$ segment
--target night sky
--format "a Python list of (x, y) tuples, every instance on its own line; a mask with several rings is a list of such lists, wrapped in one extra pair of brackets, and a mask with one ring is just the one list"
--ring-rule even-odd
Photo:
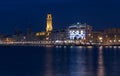
[(60, 29), (65, 28), (70, 25), (78, 22), (85, 23), (86, 23), (90, 25), (94, 27), (92, 28), (99, 30), (111, 27), (120, 27), (120, 0), (0, 0), (0, 33), (3, 32), (9, 34), (10, 34), (14, 33), (15, 29), (20, 29), (24, 31), (28, 27), (32, 28), (33, 31), (41, 31), (45, 30), (46, 22), (46, 17), (48, 13), (51, 13), (53, 17), (53, 28), (56, 29)]

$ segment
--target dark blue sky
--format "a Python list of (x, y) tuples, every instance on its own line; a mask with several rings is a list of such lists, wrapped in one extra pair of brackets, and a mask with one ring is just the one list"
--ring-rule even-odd
[(91, 25), (95, 28), (93, 29), (102, 29), (110, 27), (120, 27), (120, 1), (118, 0), (0, 0), (0, 32), (11, 33), (13, 33), (16, 28), (18, 29), (19, 28), (25, 31), (26, 27), (30, 27), (35, 31), (45, 30), (45, 25), (46, 27), (45, 21), (46, 23), (46, 17), (47, 13), (51, 13), (53, 17), (53, 26), (55, 29), (64, 28), (70, 25), (71, 24), (78, 22), (86, 23)]

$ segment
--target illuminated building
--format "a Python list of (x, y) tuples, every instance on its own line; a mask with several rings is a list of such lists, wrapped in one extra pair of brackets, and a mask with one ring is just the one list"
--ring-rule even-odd
[(46, 32), (51, 32), (53, 28), (52, 27), (52, 16), (53, 15), (49, 14), (47, 16), (47, 20), (46, 24), (47, 22), (46, 27)]
[(51, 33), (53, 28), (52, 27), (52, 16), (53, 15), (49, 14), (47, 16), (46, 29), (46, 40), (49, 40), (49, 37)]
[(14, 39), (12, 38), (7, 38), (6, 37), (5, 42), (14, 42)]
[(45, 32), (40, 32), (36, 33), (36, 36), (41, 36), (45, 35)]
[(37, 32), (36, 35), (36, 39), (39, 40), (45, 40), (46, 36), (46, 32)]
[(52, 15), (50, 14), (47, 15), (46, 28), (46, 32), (37, 32), (36, 34), (37, 40), (42, 39), (42, 40), (45, 39), (49, 39), (49, 35), (50, 35), (53, 29), (52, 24)]
[(100, 43), (103, 42), (103, 33), (100, 31), (96, 31), (92, 32), (92, 39), (91, 37), (92, 42), (96, 43)]
[(76, 23), (78, 24), (74, 24), (70, 26), (69, 25), (68, 32), (68, 38), (72, 40), (76, 40), (80, 39), (80, 40), (84, 39), (89, 35), (87, 34), (91, 34), (92, 28), (91, 26), (86, 24), (87, 23), (82, 24), (80, 23)]
[(110, 29), (105, 29), (104, 32), (104, 44), (109, 44), (107, 45), (112, 44), (116, 44), (114, 45), (119, 44), (120, 44), (120, 40), (119, 42), (120, 38), (120, 28), (108, 28)]

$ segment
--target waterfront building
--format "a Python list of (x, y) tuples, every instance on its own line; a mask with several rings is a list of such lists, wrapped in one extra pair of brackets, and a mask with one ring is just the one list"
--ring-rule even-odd
[(91, 35), (92, 31), (92, 27), (91, 26), (86, 24), (87, 23), (82, 24), (78, 22), (77, 24), (74, 24), (68, 27), (68, 39), (73, 40), (80, 40), (87, 39), (88, 35)]
[(16, 41), (25, 41), (25, 36), (21, 30), (16, 30), (14, 36), (13, 34), (13, 39)]
[(56, 40), (54, 41), (59, 40), (66, 40), (67, 36), (67, 32), (64, 30), (58, 30), (56, 31), (52, 31), (49, 37), (50, 40)]
[(120, 28), (107, 28), (109, 29), (105, 29), (104, 32), (104, 44), (120, 44)]
[(0, 41), (4, 41), (6, 36), (5, 34), (0, 34)]
[(25, 36), (21, 34), (22, 35), (13, 35), (14, 42), (15, 41), (25, 41), (26, 39), (26, 37)]
[(37, 32), (36, 35), (36, 40), (45, 40), (46, 38), (46, 32)]
[(4, 41), (5, 42), (14, 42), (14, 39), (11, 37), (6, 37)]
[(34, 41), (35, 39), (35, 33), (31, 31), (33, 30), (29, 29), (31, 28), (27, 28), (26, 37), (26, 41)]
[(90, 42), (95, 43), (103, 43), (103, 33), (100, 31), (93, 31), (92, 34), (91, 39), (92, 41)]
[(53, 29), (52, 24), (52, 15), (50, 14), (47, 15), (46, 24), (46, 31), (37, 32), (36, 34), (37, 40), (46, 40), (44, 39), (49, 40), (49, 37)]

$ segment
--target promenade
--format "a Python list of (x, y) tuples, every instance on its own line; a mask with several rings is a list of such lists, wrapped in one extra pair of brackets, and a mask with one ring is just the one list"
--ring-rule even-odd
[(120, 44), (120, 43), (110, 43), (112, 44), (108, 43), (110, 44), (98, 43), (93, 43), (85, 42), (75, 41), (67, 40), (63, 41), (58, 40), (54, 41), (24, 41), (10, 42), (0, 42), (0, 45), (47, 45), (60, 46), (107, 46), (111, 45), (115, 46), (113, 45), (119, 46)]

